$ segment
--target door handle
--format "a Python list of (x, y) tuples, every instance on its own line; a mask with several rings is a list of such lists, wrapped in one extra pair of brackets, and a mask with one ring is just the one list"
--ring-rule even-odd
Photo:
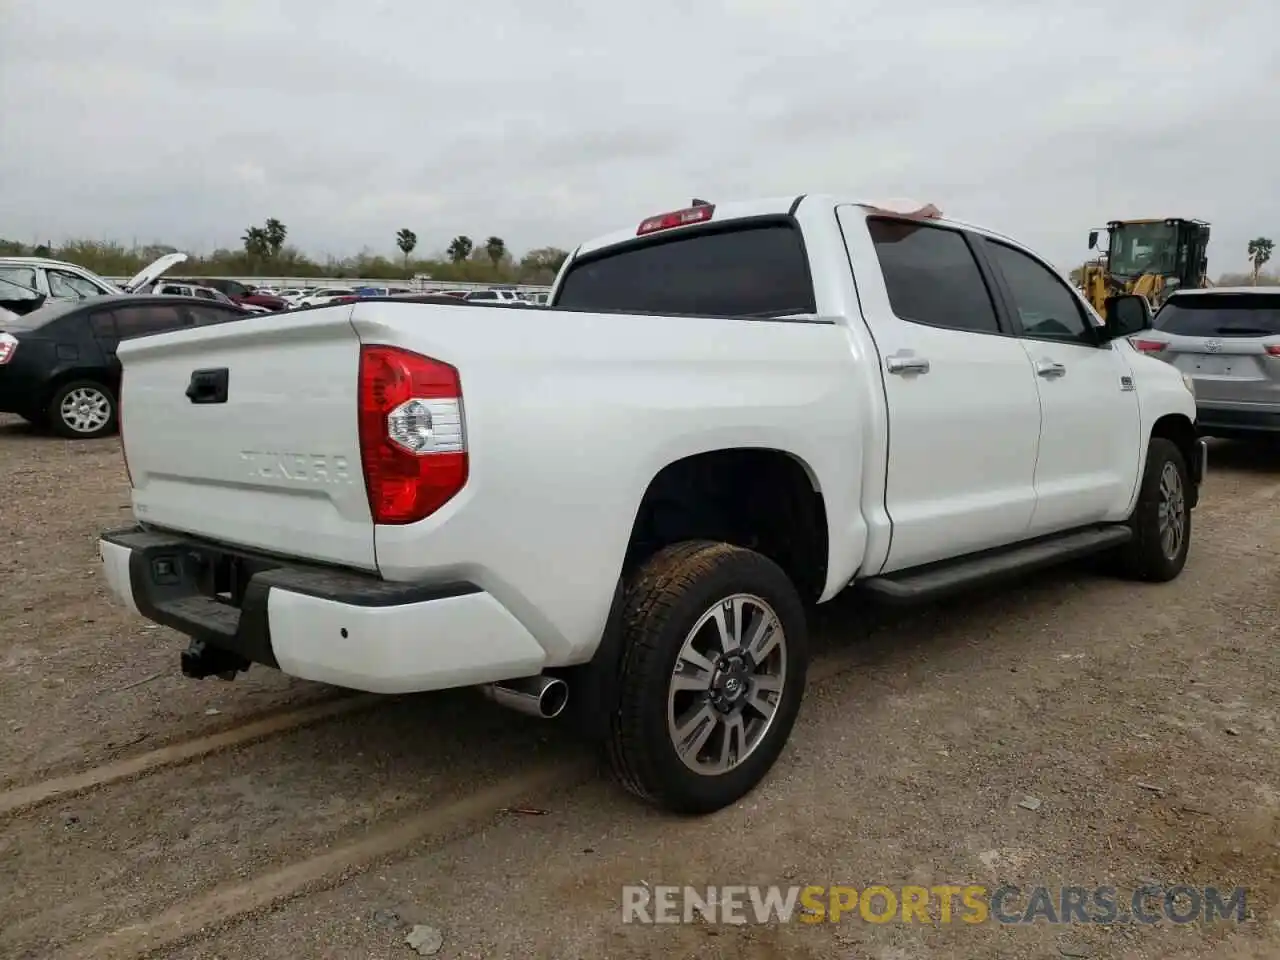
[(1052, 361), (1041, 361), (1036, 364), (1036, 374), (1045, 378), (1058, 378), (1065, 376), (1066, 368), (1063, 364)]
[(228, 399), (229, 368), (194, 370), (184, 395), (194, 404), (215, 404), (226, 403)]
[(901, 375), (912, 373), (924, 374), (930, 371), (930, 363), (926, 358), (900, 354), (886, 357), (886, 368), (889, 373)]

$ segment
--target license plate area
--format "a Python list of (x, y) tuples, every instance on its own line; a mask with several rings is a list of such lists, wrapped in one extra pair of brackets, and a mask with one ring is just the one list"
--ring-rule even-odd
[(277, 564), (239, 554), (204, 547), (189, 547), (180, 551), (165, 551), (151, 558), (150, 565), (151, 580), (160, 595), (172, 598), (183, 596), (198, 596), (235, 609), (241, 609), (250, 580), (260, 572), (275, 568)]
[(1224, 357), (1194, 357), (1192, 361), (1192, 374), (1201, 374), (1205, 376), (1231, 376), (1231, 361)]
[(1227, 377), (1239, 374), (1239, 358), (1204, 355), (1189, 355), (1184, 360), (1183, 369), (1194, 376), (1204, 376)]

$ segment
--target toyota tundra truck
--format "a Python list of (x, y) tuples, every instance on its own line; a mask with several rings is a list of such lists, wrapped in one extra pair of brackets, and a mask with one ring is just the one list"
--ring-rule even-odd
[(775, 764), (799, 714), (808, 668), (806, 610), (852, 587), (869, 602), (918, 603), (1089, 554), (1135, 581), (1171, 581), (1184, 567), (1206, 458), (1190, 379), (1130, 345), (1151, 319), (1142, 297), (1114, 297), (1102, 317), (1043, 259), (1013, 239), (937, 213), (812, 195), (726, 204), (697, 203), (581, 245), (561, 267), (545, 310), (440, 300), (368, 299), (135, 339), (121, 345), (123, 446), (136, 526), (101, 536), (105, 578), (130, 608), (191, 638), (180, 662), (187, 676), (231, 678), (255, 663), (312, 681), (386, 694), (469, 686), (534, 717), (571, 716), (603, 747), (622, 783), (641, 798), (678, 813), (708, 813), (744, 797)]

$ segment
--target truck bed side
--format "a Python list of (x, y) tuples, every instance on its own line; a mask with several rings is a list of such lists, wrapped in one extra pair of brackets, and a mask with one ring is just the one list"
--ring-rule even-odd
[[(862, 455), (852, 431), (858, 402), (845, 329), (835, 323), (648, 316), (364, 302), (355, 305), (351, 320), (363, 343), (391, 343), (452, 363), (460, 372), (471, 471), (466, 488), (437, 514), (410, 527), (379, 527), (376, 559), (383, 576), (395, 580), (460, 577), (476, 583), (502, 601), (545, 644), (554, 661), (588, 656), (603, 627), (640, 503), (650, 483), (667, 464), (701, 453), (742, 447), (781, 450), (799, 460), (822, 493), (831, 522), (858, 527), (857, 497)], [(829, 587), (840, 589), (852, 573), (846, 554), (860, 553), (859, 537), (832, 537)]]

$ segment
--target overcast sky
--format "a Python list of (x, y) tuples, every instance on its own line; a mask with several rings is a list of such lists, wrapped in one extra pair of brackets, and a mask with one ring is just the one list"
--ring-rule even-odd
[(1012, 234), (1067, 269), (1085, 256), (1087, 230), (1112, 218), (1179, 215), (1211, 221), (1210, 273), (1245, 269), (1248, 239), (1280, 234), (1280, 53), (1280, 6), (1272, 0), (1171, 0), (1128, 6), (1097, 0), (927, 0), (890, 4), (874, 0), (565, 0), (420, 3), (396, 0), (0, 0), (0, 237), (33, 241), (87, 237), (169, 243), (196, 252), (237, 243), (245, 227), (273, 215), (288, 224), (290, 241), (311, 254), (393, 253), (397, 228), (416, 230), (423, 254), (442, 249), (453, 234), (501, 235), (515, 252), (546, 244), (564, 247), (700, 197), (716, 200), (826, 191), (855, 199), (907, 196), (934, 202), (948, 214)]

